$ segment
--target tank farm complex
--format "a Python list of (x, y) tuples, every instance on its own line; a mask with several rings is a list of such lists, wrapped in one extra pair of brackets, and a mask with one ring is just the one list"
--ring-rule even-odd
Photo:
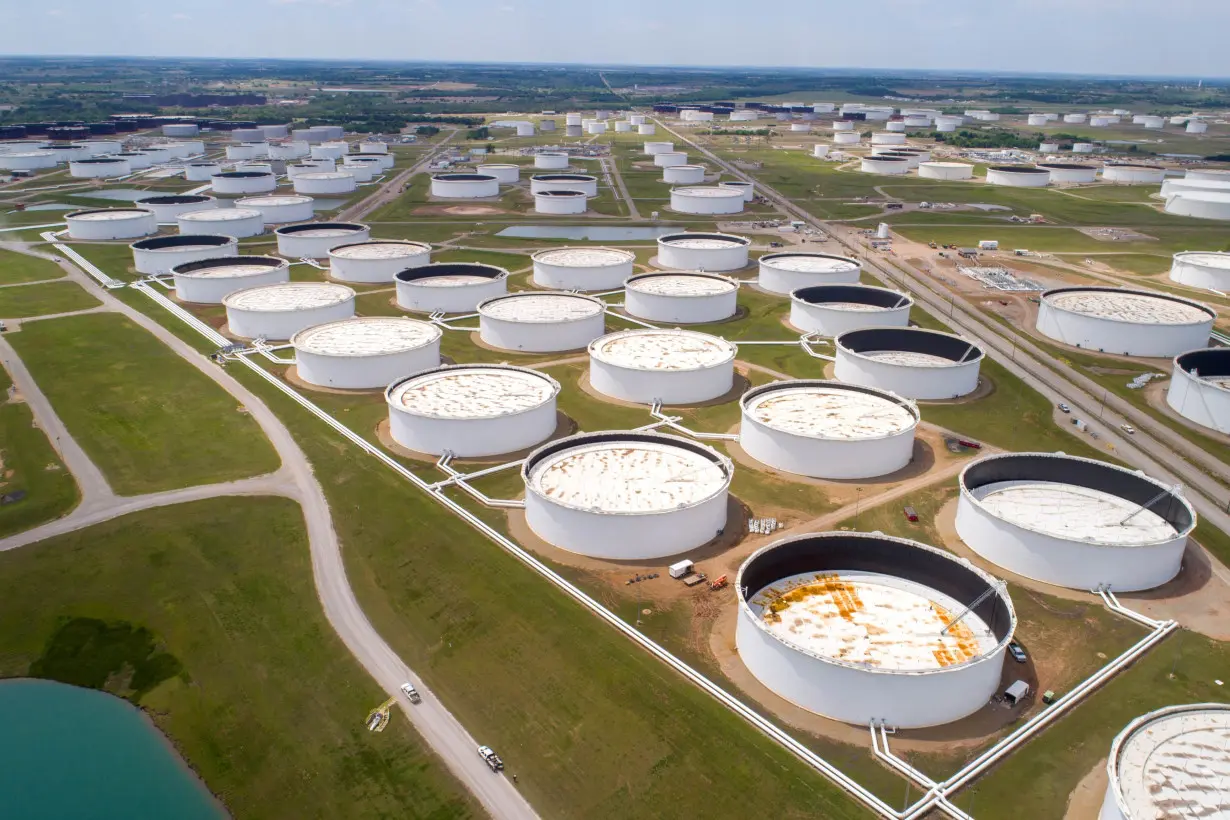
[[(0, 167), (98, 191), (139, 187), (144, 196), (118, 200), (0, 188), (0, 199), (32, 207), (68, 199), (11, 235), (181, 334), (220, 367), (265, 390), (288, 414), (477, 531), (567, 599), (717, 702), (721, 720), (749, 723), (871, 817), (1057, 817), (1230, 819), (1230, 720), (1208, 667), (1192, 683), (1176, 649), (1230, 640), (1230, 308), (1230, 256), (1217, 232), (1230, 220), (1230, 170), (1121, 153), (1098, 133), (1128, 129), (1131, 114), (1047, 110), (1015, 115), (856, 103), (763, 101), (486, 116), (482, 139), (452, 125), (411, 142), (320, 128), (180, 119), (102, 138), (0, 140)], [(974, 151), (937, 139), (978, 122), (1058, 138), (1028, 150)], [(1230, 125), (1194, 131), (1146, 116), (1130, 127), (1200, 139)], [(1078, 213), (1091, 200), (1129, 221), (1110, 225)], [(1013, 804), (1030, 776), (1055, 783)]]

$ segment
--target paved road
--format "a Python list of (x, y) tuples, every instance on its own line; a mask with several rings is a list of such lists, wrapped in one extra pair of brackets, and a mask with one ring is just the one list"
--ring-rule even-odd
[[(377, 633), (364, 614), (347, 581), (340, 545), (323, 490), (314, 477), (312, 466), (288, 430), (262, 400), (234, 378), (152, 319), (114, 298), (74, 266), (64, 261), (60, 263), (69, 276), (100, 298), (106, 307), (138, 324), (238, 400), (260, 426), (283, 461), (278, 473), (252, 480), (251, 490), (258, 482), (271, 482), (268, 487), (301, 503), (306, 523), (317, 593), (330, 624), (352, 654), (386, 692), (397, 697), (416, 730), (450, 770), (493, 817), (511, 820), (532, 820), (538, 816), (508, 778), (491, 773), (476, 754), (477, 742)], [(100, 473), (68, 435), (35, 385), (27, 397), (41, 396), (40, 413), (48, 413), (45, 430), (58, 430), (66, 461), (94, 495), (110, 490)], [(114, 509), (89, 520), (91, 524), (126, 513), (126, 500), (140, 507), (149, 496), (116, 500)], [(424, 696), (421, 705), (411, 706), (398, 689), (404, 681), (411, 681)], [(189, 501), (194, 492), (208, 493), (220, 485), (172, 492)], [(22, 379), (33, 385), (28, 373), (23, 371)]]
[(451, 129), (444, 138), (425, 154), (421, 160), (410, 168), (404, 170), (382, 183), (376, 192), (339, 213), (336, 218), (337, 221), (354, 221), (362, 219), (400, 196), (402, 188), (411, 177), (427, 169), (434, 158), (445, 150), (448, 144), (460, 131)]
[(625, 201), (629, 210), (629, 218), (636, 220), (643, 219), (632, 197), (630, 196), (618, 167), (617, 159), (613, 153), (609, 160), (600, 158), (600, 163), (617, 188), (619, 193)]

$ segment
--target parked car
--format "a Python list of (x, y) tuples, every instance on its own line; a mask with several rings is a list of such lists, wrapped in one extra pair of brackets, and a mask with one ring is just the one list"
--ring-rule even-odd
[(1008, 648), (1008, 652), (1017, 663), (1027, 663), (1027, 655), (1024, 649), (1016, 642), (1014, 641), (1009, 643)]
[(1065, 403), (1058, 403), (1058, 409), (1062, 412), (1066, 414), (1071, 412), (1070, 407)]

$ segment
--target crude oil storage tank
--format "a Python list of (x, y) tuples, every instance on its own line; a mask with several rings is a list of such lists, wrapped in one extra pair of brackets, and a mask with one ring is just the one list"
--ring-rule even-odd
[(277, 224), (312, 220), (314, 213), (314, 201), (312, 197), (293, 194), (281, 194), (275, 195), (248, 197), (235, 200), (235, 208), (259, 211), (265, 224)]
[(644, 143), (644, 153), (653, 156), (662, 153), (674, 152), (674, 147), (672, 142), (658, 141), (648, 141)]
[(826, 143), (818, 143), (813, 146), (813, 156), (817, 158), (824, 158), (828, 156), (831, 146)]
[(1107, 182), (1112, 182), (1126, 184), (1161, 184), (1166, 174), (1165, 168), (1145, 164), (1125, 163), (1107, 163), (1102, 170), (1102, 179)]
[(294, 191), (298, 194), (317, 194), (334, 195), (350, 193), (357, 189), (357, 182), (355, 176), (347, 171), (323, 171), (315, 172), (301, 173), (295, 176), (292, 181)]
[(973, 392), (978, 384), (980, 363), (984, 354), (979, 347), (955, 335), (917, 328), (864, 328), (847, 332), (835, 338), (836, 354), (834, 372), (836, 378), (844, 382), (887, 390), (909, 399), (934, 400), (952, 399)]
[(967, 163), (955, 162), (932, 161), (930, 162), (921, 162), (918, 167), (918, 173), (921, 178), (948, 180), (965, 180), (973, 178), (973, 166)]
[(413, 451), (434, 455), (450, 452), (459, 458), (477, 458), (519, 451), (538, 444), (551, 436), (557, 427), (556, 397), (560, 391), (560, 384), (546, 374), (526, 368), (493, 364), (443, 366), (406, 377), (389, 385), (385, 395), (389, 411), (389, 433), (396, 443)]
[(551, 152), (544, 152), (535, 155), (534, 160), (534, 168), (540, 170), (563, 170), (568, 168), (570, 158), (567, 153)]
[(1016, 627), (1016, 615), (1004, 584), (967, 561), (921, 543), (876, 533), (828, 532), (787, 537), (755, 551), (740, 568), (734, 585), (740, 601), (735, 643), (740, 659), (761, 683), (795, 705), (836, 720), (864, 726), (880, 721), (901, 728), (917, 728), (950, 723), (983, 708), (999, 687), (1005, 651)]
[(854, 284), (824, 284), (798, 288), (791, 293), (790, 324), (805, 332), (834, 337), (849, 331), (867, 327), (907, 327), (913, 300), (908, 294), (884, 288)]
[(659, 400), (666, 404), (689, 404), (711, 400), (729, 392), (733, 385), (736, 346), (722, 338), (689, 330), (673, 329), (638, 329), (608, 334), (589, 344), (590, 367), (589, 376), (592, 387), (603, 395), (626, 401), (649, 404)]
[(175, 224), (177, 218), (180, 214), (198, 210), (204, 210), (214, 208), (218, 205), (214, 197), (203, 195), (180, 194), (178, 195), (163, 195), (148, 197), (138, 200), (134, 204), (138, 207), (151, 211), (159, 224)]
[(1172, 281), (1197, 288), (1221, 291), (1230, 290), (1230, 253), (1218, 252), (1180, 252), (1173, 255), (1169, 277)]
[(754, 183), (750, 182), (735, 180), (723, 181), (719, 182), (719, 187), (742, 191), (745, 202), (752, 202), (755, 198), (755, 187)]
[(746, 201), (743, 191), (726, 187), (691, 186), (687, 187), (672, 188), (670, 192), (670, 208), (675, 211), (690, 214), (734, 214), (742, 212)]
[(1096, 166), (1073, 163), (1039, 163), (1036, 167), (1050, 171), (1049, 182), (1056, 184), (1089, 184), (1096, 181), (1098, 170)]
[(907, 170), (917, 169), (923, 160), (921, 154), (917, 154), (903, 150), (901, 151), (883, 151), (873, 154), (872, 160), (898, 159), (906, 161)]
[(1224, 187), (1230, 187), (1230, 169), (1208, 168), (1191, 168), (1186, 170), (1184, 180), (1197, 180), (1218, 182), (1222, 183)]
[(1207, 347), (1182, 353), (1175, 357), (1167, 397), (1167, 401), (1171, 408), (1189, 420), (1224, 433), (1230, 432), (1230, 348), (1220, 347)]
[(559, 248), (540, 251), (532, 255), (534, 284), (541, 287), (562, 290), (597, 291), (619, 289), (626, 279), (633, 274), (635, 255), (629, 251), (611, 248), (594, 247), (590, 248)]
[(1041, 334), (1065, 344), (1128, 356), (1157, 357), (1170, 358), (1184, 351), (1207, 345), (1216, 314), (1213, 310), (1197, 302), (1169, 294), (1143, 290), (1078, 286), (1051, 289), (1041, 295), (1036, 327)]
[(218, 194), (229, 195), (241, 195), (274, 191), (277, 187), (277, 179), (273, 173), (247, 171), (234, 171), (215, 174), (211, 178), (211, 186), (213, 191)]
[(145, 274), (166, 274), (179, 265), (204, 259), (234, 257), (239, 253), (237, 240), (228, 236), (206, 235), (173, 235), (154, 237), (140, 240), (130, 245), (136, 271)]
[(356, 223), (322, 223), (289, 224), (275, 230), (279, 255), (295, 259), (309, 258), (314, 259), (327, 258), (331, 249), (340, 245), (351, 245), (368, 241), (370, 237), (370, 229), (367, 225)]
[(494, 197), (499, 195), (499, 183), (496, 177), (488, 174), (470, 173), (443, 173), (433, 175), (431, 185), (431, 195), (440, 198), (477, 198)]
[(734, 468), (728, 458), (709, 447), (687, 439), (650, 432), (601, 432), (575, 435), (544, 445), (533, 452), (523, 464), (526, 524), (542, 540), (570, 552), (608, 560), (649, 560), (682, 553), (699, 547), (718, 536), (727, 524), (728, 491)]
[(909, 163), (906, 158), (883, 155), (862, 157), (860, 170), (865, 173), (892, 175), (906, 174), (909, 170)]
[(1073, 144), (1071, 149), (1073, 153), (1094, 153), (1097, 147), (1094, 143), (1077, 142)]
[(71, 212), (65, 215), (69, 237), (75, 240), (108, 240), (131, 239), (150, 235), (158, 232), (156, 217), (151, 211), (137, 208), (115, 208), (113, 209), (92, 209)]
[(605, 303), (594, 297), (564, 292), (534, 292), (530, 291), (497, 296), (482, 302), (477, 306), (481, 341), (493, 347), (506, 350), (543, 353), (585, 349), (593, 340), (605, 334)]
[(763, 290), (784, 295), (789, 295), (800, 288), (824, 284), (854, 284), (858, 282), (862, 264), (856, 259), (821, 253), (787, 251), (763, 255), (759, 260), (759, 285)]
[(857, 145), (861, 143), (860, 135), (856, 132), (836, 132), (833, 137), (833, 144), (842, 146)]
[(1223, 818), (1230, 814), (1230, 794), (1224, 786), (1230, 770), (1230, 706), (1221, 702), (1165, 707), (1133, 720), (1113, 741), (1107, 764), (1108, 783), (1098, 820), (1153, 820), (1165, 817), (1190, 817)]
[(230, 236), (238, 239), (258, 235), (264, 232), (264, 221), (260, 212), (254, 209), (237, 208), (219, 208), (182, 213), (176, 219), (180, 234), (212, 234)]
[(228, 328), (233, 335), (244, 338), (262, 338), (276, 340), (288, 340), (301, 330), (317, 325), (354, 316), (356, 292), (345, 285), (320, 282), (283, 282), (235, 291), (225, 296), (222, 301), (226, 309)]
[(556, 215), (572, 215), (585, 213), (588, 208), (588, 198), (586, 194), (577, 190), (541, 190), (533, 194), (535, 205), (535, 212)]
[(979, 556), (1015, 574), (1043, 582), (1081, 590), (1093, 590), (1104, 585), (1113, 591), (1133, 591), (1155, 588), (1178, 574), (1189, 534), (1197, 523), (1194, 509), (1176, 490), (1139, 472), (1099, 461), (1056, 453), (1009, 453), (985, 457), (967, 466), (961, 473), (955, 532)]
[(310, 145), (305, 141), (290, 141), (281, 143), (270, 143), (269, 148), (269, 155), (271, 159), (291, 160), (300, 159), (310, 155)]
[(817, 478), (847, 480), (884, 476), (902, 469), (912, 460), (915, 430), (921, 418), (915, 404), (886, 391), (833, 381), (815, 380), (776, 381), (750, 390), (741, 397), (742, 417), (739, 444), (749, 456), (774, 469)]
[(590, 197), (598, 196), (597, 185), (597, 178), (593, 175), (565, 173), (552, 173), (550, 174), (538, 174), (531, 176), (530, 183), (531, 193), (536, 194), (541, 192), (562, 190), (579, 191)]
[(874, 132), (871, 137), (871, 145), (904, 145), (908, 142), (905, 133), (889, 132)]
[(1167, 178), (1162, 182), (1161, 195), (1167, 198), (1178, 193), (1225, 193), (1230, 192), (1230, 178), (1189, 178)]
[(654, 164), (659, 167), (665, 168), (674, 166), (687, 164), (688, 155), (684, 152), (671, 151), (667, 152), (660, 152), (654, 155)]
[(625, 310), (629, 315), (651, 322), (690, 324), (722, 321), (735, 315), (737, 308), (738, 282), (716, 274), (693, 272), (656, 272), (633, 275), (625, 281)]
[(439, 366), (441, 329), (430, 323), (403, 317), (366, 316), (348, 318), (309, 327), (296, 333), (290, 341), (295, 350), (297, 376), (308, 384), (339, 389), (367, 389), (384, 388), (409, 373), (415, 373)]
[(186, 165), (184, 171), (184, 176), (186, 181), (208, 182), (212, 182), (212, 177), (222, 173), (222, 167), (218, 163), (212, 162), (194, 162)]
[[(220, 304), (227, 295), (236, 291), (256, 287), (281, 283), (289, 281), (289, 262), (275, 257), (231, 254), (214, 256), (181, 263), (170, 269), (175, 287), (176, 298), (185, 302), (212, 304)], [(200, 238), (179, 236), (170, 238)]]
[(337, 245), (329, 248), (330, 277), (340, 281), (368, 284), (375, 283), (391, 283), (399, 271), (420, 267), (430, 263), (431, 246), (426, 243), (401, 240), (371, 240)]
[(656, 125), (651, 123), (643, 123), (637, 126), (637, 134), (644, 136), (653, 136), (656, 132)]
[(663, 168), (662, 182), (673, 184), (689, 185), (703, 183), (705, 175), (705, 170), (703, 166), (682, 164)]
[(655, 264), (666, 269), (683, 270), (715, 271), (719, 272), (737, 270), (747, 266), (750, 241), (743, 237), (720, 233), (685, 233), (663, 235), (657, 239), (658, 251)]
[(494, 176), (500, 184), (514, 184), (518, 182), (520, 178), (520, 166), (515, 164), (501, 164), (486, 164), (478, 165), (476, 169), (478, 173)]
[(483, 263), (451, 263), (432, 263), (400, 271), (395, 275), (396, 301), (403, 309), (433, 313), (439, 311), (450, 313), (471, 313), (482, 301), (506, 294), (508, 270)]
[(1012, 166), (992, 166), (987, 169), (986, 180), (987, 184), (1015, 187), (1045, 187), (1050, 183), (1051, 173), (1048, 169), (1040, 167), (1020, 166)]
[(133, 172), (129, 163), (125, 158), (102, 156), (79, 159), (70, 161), (70, 176), (74, 178), (109, 178), (125, 176)]
[(1220, 220), (1230, 220), (1230, 191), (1224, 192), (1180, 192), (1167, 197), (1164, 208), (1167, 213), (1198, 218)]
[(28, 171), (45, 169), (54, 167), (57, 163), (55, 153), (47, 150), (35, 150), (4, 154), (0, 152), (0, 169), (9, 170), (24, 170)]

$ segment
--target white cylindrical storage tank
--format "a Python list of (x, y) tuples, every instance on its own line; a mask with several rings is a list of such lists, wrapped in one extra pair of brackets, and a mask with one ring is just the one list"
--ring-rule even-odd
[[(129, 162), (130, 168), (135, 171), (148, 169), (153, 165), (154, 159), (151, 155), (143, 151), (128, 151), (118, 153), (115, 156), (125, 159)], [(208, 181), (207, 180), (193, 180), (196, 181)]]
[(262, 152), (257, 149), (265, 144), (247, 143), (235, 145), (228, 145), (225, 149), (225, 155), (227, 160), (248, 160), (268, 156), (267, 146)]
[(1165, 125), (1165, 118), (1158, 116), (1146, 116), (1142, 118), (1142, 126), (1149, 129), (1162, 129)]
[(931, 161), (933, 162), (921, 162), (918, 167), (919, 177), (928, 179), (951, 180), (967, 180), (973, 178), (973, 165), (957, 162)]
[(1096, 181), (1098, 170), (1096, 166), (1073, 163), (1039, 163), (1036, 167), (1049, 171), (1050, 175), (1049, 182), (1057, 184), (1090, 184)]
[(583, 114), (574, 112), (565, 114), (566, 126), (582, 126)]
[(290, 340), (295, 350), (296, 375), (307, 384), (339, 389), (382, 389), (405, 376), (440, 366), (441, 329), (433, 324), (404, 317), (369, 316), (349, 318), (309, 327), (296, 333)]
[(1063, 121), (1068, 124), (1083, 123), (1086, 119), (1086, 115), (1081, 113), (1071, 113), (1063, 115)]
[(1208, 126), (1205, 122), (1197, 120), (1189, 120), (1185, 128), (1186, 133), (1193, 134), (1201, 134), (1207, 132)]
[(559, 215), (572, 215), (585, 213), (588, 208), (588, 198), (583, 192), (574, 190), (541, 190), (533, 194), (536, 213)]
[(523, 466), (526, 523), (539, 538), (565, 551), (607, 560), (650, 560), (683, 553), (709, 543), (726, 527), (729, 485), (734, 471), (730, 460), (711, 448), (691, 440), (649, 432), (604, 432), (578, 434), (544, 445), (530, 455)]
[(887, 132), (874, 132), (871, 137), (871, 145), (905, 145), (907, 140), (905, 135), (901, 133)]
[(907, 327), (913, 300), (908, 294), (884, 288), (855, 284), (825, 284), (799, 288), (791, 293), (790, 324), (803, 331), (824, 336), (835, 337), (852, 330), (869, 327)]
[(669, 184), (696, 184), (704, 182), (705, 170), (704, 166), (683, 164), (664, 167), (662, 181)]
[(873, 154), (872, 160), (891, 159), (905, 160), (907, 170), (912, 170), (918, 168), (923, 161), (923, 155), (902, 150), (904, 151), (885, 151)]
[(1167, 213), (1198, 218), (1220, 220), (1230, 220), (1230, 191), (1224, 192), (1180, 192), (1167, 197), (1164, 209)]
[(286, 138), (289, 134), (289, 127), (284, 124), (280, 125), (261, 125), (256, 127), (261, 133), (264, 139), (279, 139)]
[(114, 208), (112, 209), (93, 209), (71, 212), (65, 215), (69, 238), (76, 240), (110, 240), (133, 239), (157, 233), (158, 229), (156, 218), (151, 211), (135, 208)]
[(830, 144), (824, 144), (820, 143), (813, 146), (813, 156), (817, 158), (824, 158), (828, 156), (830, 148)]
[(1198, 178), (1164, 178), (1160, 192), (1162, 197), (1167, 198), (1180, 193), (1230, 193), (1230, 179)]
[(305, 141), (297, 140), (281, 143), (271, 143), (269, 146), (269, 157), (275, 159), (290, 160), (299, 159), (310, 155), (310, 145)]
[(755, 186), (753, 182), (747, 182), (739, 180), (732, 180), (728, 181), (722, 181), (718, 183), (720, 188), (725, 188), (742, 191), (745, 202), (752, 202), (755, 198)]
[(301, 141), (310, 145), (322, 142), (326, 139), (325, 135), (310, 128), (304, 128), (302, 129), (292, 129), (290, 133), (292, 140), (297, 141)]
[(904, 133), (906, 129), (906, 122), (899, 120), (894, 121), (890, 121), (886, 123), (885, 128), (887, 132), (896, 133)]
[(1167, 401), (1171, 408), (1189, 420), (1222, 433), (1230, 432), (1230, 348), (1220, 347), (1206, 347), (1179, 354), (1174, 361), (1167, 397)]
[(213, 235), (173, 235), (154, 237), (131, 243), (135, 271), (144, 274), (168, 274), (176, 266), (199, 260), (238, 256), (238, 241), (232, 237)]
[(557, 122), (553, 119), (543, 119), (538, 122), (538, 127), (541, 132), (553, 132), (557, 130)]
[(1169, 277), (1172, 281), (1192, 287), (1225, 292), (1230, 289), (1230, 253), (1216, 252), (1181, 252), (1173, 255)]
[(836, 145), (842, 145), (844, 146), (860, 144), (860, 135), (856, 132), (849, 131), (847, 132), (836, 132), (833, 137), (833, 143)]
[(499, 183), (496, 177), (488, 174), (468, 173), (444, 173), (433, 175), (431, 183), (431, 196), (442, 198), (476, 198), (495, 197), (499, 195)]
[(185, 166), (184, 173), (185, 180), (189, 181), (206, 182), (212, 182), (212, 177), (222, 173), (222, 168), (218, 163), (210, 162), (198, 162), (196, 163), (190, 163)]
[(284, 282), (280, 283), (248, 288), (230, 293), (221, 300), (226, 309), (228, 329), (232, 335), (243, 338), (262, 338), (272, 340), (288, 340), (301, 330), (328, 322), (349, 318), (354, 315), (356, 292), (345, 285), (320, 282)]
[(905, 128), (927, 128), (932, 124), (931, 117), (924, 115), (910, 115), (904, 117), (902, 121)]
[(1230, 169), (1208, 168), (1191, 168), (1186, 170), (1184, 180), (1198, 180), (1220, 182), (1230, 188)]
[(477, 306), (481, 340), (488, 345), (499, 349), (532, 353), (558, 352), (585, 349), (593, 340), (605, 334), (605, 303), (595, 297), (563, 292), (540, 292), (528, 291), (499, 296), (483, 301)]
[(1045, 168), (1025, 166), (992, 166), (987, 169), (986, 180), (987, 184), (1015, 187), (1044, 187), (1049, 184), (1051, 177), (1051, 172)]
[(184, 213), (176, 218), (179, 232), (186, 235), (213, 234), (244, 238), (258, 235), (264, 232), (264, 220), (260, 211), (246, 208), (231, 207), (211, 209)]
[(1093, 143), (1077, 142), (1073, 144), (1071, 151), (1074, 153), (1093, 153), (1096, 147)]
[[(966, 560), (916, 542), (877, 533), (831, 532), (790, 536), (755, 551), (741, 567), (734, 583), (740, 606), (735, 638), (739, 657), (754, 677), (780, 697), (813, 713), (863, 727), (881, 722), (899, 728), (918, 728), (954, 722), (983, 708), (999, 688), (1006, 648), (1016, 630), (1016, 616), (1005, 586)], [(954, 612), (965, 615), (954, 623)]]
[(745, 197), (743, 190), (720, 187), (688, 187), (672, 188), (670, 194), (670, 206), (672, 210), (682, 213), (693, 214), (734, 214), (743, 212)]
[(906, 174), (909, 170), (909, 162), (904, 158), (881, 155), (862, 157), (860, 170), (865, 173), (892, 175)]
[(396, 297), (397, 304), (404, 309), (432, 313), (440, 311), (448, 313), (472, 313), (482, 301), (507, 293), (508, 271), (499, 267), (477, 263), (432, 263), (400, 271), (395, 275)]
[(635, 255), (629, 251), (611, 248), (595, 247), (579, 248), (559, 248), (540, 251), (532, 255), (534, 284), (541, 287), (559, 290), (602, 291), (618, 289), (634, 271)]
[(1160, 184), (1166, 176), (1166, 168), (1141, 164), (1119, 163), (1111, 163), (1105, 165), (1102, 170), (1102, 181), (1129, 184)]
[(597, 185), (597, 177), (585, 174), (565, 173), (549, 173), (531, 175), (530, 183), (531, 193), (535, 194), (546, 191), (561, 190), (579, 191), (589, 197), (594, 197), (598, 196)]
[(533, 123), (529, 122), (519, 122), (515, 128), (517, 137), (533, 137), (535, 134), (535, 127)]
[(1088, 123), (1090, 127), (1106, 127), (1113, 124), (1113, 119), (1109, 116), (1095, 115), (1090, 117)]
[(330, 223), (322, 222), (287, 225), (275, 230), (279, 255), (295, 259), (321, 259), (328, 258), (331, 249), (340, 245), (349, 245), (366, 242), (370, 239), (370, 229), (367, 225), (356, 223)]
[(495, 177), (500, 184), (513, 184), (519, 182), (520, 166), (515, 164), (483, 164), (476, 167), (477, 172)]
[(829, 284), (854, 284), (858, 282), (861, 271), (861, 263), (856, 259), (823, 253), (786, 251), (763, 255), (759, 260), (759, 271), (758, 284), (761, 289), (783, 295), (789, 295), (800, 288)]
[[(123, 150), (122, 142), (118, 140), (91, 140), (80, 144), (87, 150), (87, 157), (99, 157), (109, 155), (113, 155)], [(174, 144), (159, 145), (158, 147), (171, 151), (172, 158), (179, 157), (178, 153), (174, 151)]]
[(656, 141), (648, 141), (644, 143), (644, 153), (653, 156), (663, 153), (669, 153), (674, 152), (674, 146), (672, 142)]
[(1037, 319), (1037, 331), (1045, 336), (1068, 345), (1128, 356), (1170, 358), (1184, 351), (1207, 345), (1216, 315), (1215, 311), (1197, 302), (1168, 294), (1143, 290), (1077, 286), (1052, 289), (1042, 293)]
[(199, 126), (194, 123), (168, 123), (161, 126), (162, 135), (169, 137), (190, 137), (198, 135), (200, 132)]
[(293, 180), (293, 188), (296, 193), (307, 194), (338, 195), (354, 192), (357, 188), (357, 182), (355, 176), (348, 171), (300, 173)]
[(807, 133), (811, 131), (811, 125), (807, 122), (795, 122), (790, 125), (790, 131), (794, 133)]
[(697, 324), (723, 321), (734, 316), (737, 310), (738, 282), (716, 274), (692, 272), (657, 272), (633, 275), (625, 281), (624, 309), (630, 315), (647, 321), (674, 324)]
[(954, 133), (961, 122), (958, 118), (937, 118), (935, 125), (937, 133)]
[(1044, 154), (1054, 154), (1060, 152), (1060, 144), (1057, 142), (1039, 142), (1038, 152)]
[(393, 165), (387, 161), (391, 159), (395, 162), (395, 158), (390, 155), (372, 154), (351, 154), (342, 159), (341, 169), (350, 170), (361, 167), (370, 169), (374, 171), (382, 171)]
[(548, 375), (528, 368), (493, 364), (444, 366), (412, 375), (392, 383), (385, 392), (389, 413), (389, 434), (396, 443), (413, 451), (439, 456), (448, 451), (459, 458), (478, 458), (514, 452), (539, 444), (554, 433), (558, 425), (556, 401), (561, 385)]
[(167, 145), (176, 157), (181, 159), (185, 159), (189, 157), (201, 155), (205, 153), (205, 145), (203, 140), (197, 139), (190, 139), (175, 142)]
[(773, 469), (804, 476), (834, 480), (858, 480), (888, 475), (906, 467), (913, 457), (914, 439), (920, 416), (916, 405), (891, 393), (877, 389), (823, 380), (776, 381), (747, 391), (741, 399), (740, 447), (751, 457)]
[(340, 159), (349, 153), (349, 147), (347, 143), (327, 142), (321, 144), (312, 146), (308, 155), (314, 159), (331, 159), (336, 160)]
[(77, 178), (109, 178), (125, 176), (132, 172), (131, 166), (127, 160), (119, 157), (93, 157), (70, 161), (70, 176)]
[(885, 328), (862, 328), (847, 332), (835, 338), (836, 357), (833, 375), (841, 381), (889, 391), (906, 398), (918, 400), (947, 400), (969, 394), (978, 387), (980, 363), (984, 355), (979, 347), (955, 335), (917, 328)]
[(6, 154), (0, 154), (0, 169), (9, 170), (39, 170), (56, 167), (57, 157), (54, 152), (47, 150), (35, 150), (10, 153)]
[(589, 376), (591, 386), (601, 394), (625, 401), (648, 404), (658, 400), (671, 405), (700, 403), (720, 397), (732, 389), (737, 346), (721, 338), (688, 330), (672, 329), (637, 329), (609, 334), (589, 344), (590, 365)]
[(211, 178), (211, 188), (215, 193), (225, 195), (239, 195), (270, 192), (277, 189), (277, 178), (271, 173), (236, 171), (215, 174)]
[(834, 103), (814, 103), (812, 106), (813, 113), (821, 114), (824, 113), (832, 113), (835, 108)]
[(345, 173), (351, 175), (354, 179), (355, 183), (363, 183), (370, 182), (378, 172), (382, 170), (377, 163), (357, 163), (353, 165), (346, 163), (343, 167)]
[(670, 151), (665, 151), (654, 154), (654, 164), (664, 168), (679, 165), (683, 165), (687, 164), (687, 156), (686, 152)]
[(674, 270), (720, 272), (738, 270), (748, 265), (750, 240), (736, 235), (717, 233), (685, 233), (663, 235), (657, 239), (658, 251), (655, 263), (662, 268)]
[(536, 154), (534, 158), (534, 168), (541, 170), (562, 170), (567, 168), (569, 164), (569, 155), (565, 153), (553, 152), (542, 153)]
[(378, 141), (365, 140), (359, 143), (357, 147), (360, 154), (374, 154), (381, 155), (388, 154), (389, 152), (387, 143)]
[(336, 162), (332, 159), (307, 159), (295, 164), (288, 164), (286, 167), (287, 177), (292, 181), (302, 174), (315, 173), (330, 173), (336, 171)]
[(177, 219), (180, 214), (201, 210), (217, 208), (217, 201), (214, 197), (203, 195), (178, 194), (153, 196), (138, 200), (134, 204), (153, 213), (158, 223), (163, 224), (175, 224)]
[(1098, 818), (1102, 820), (1157, 820), (1161, 818), (1223, 818), (1230, 810), (1225, 783), (1230, 762), (1230, 706), (1223, 703), (1202, 703), (1162, 708), (1134, 720), (1113, 741), (1106, 767), (1108, 783)]
[(341, 281), (368, 284), (393, 282), (397, 272), (430, 264), (431, 245), (425, 243), (402, 240), (371, 240), (332, 246), (328, 252), (330, 267), (329, 274), (331, 278)]
[[(239, 290), (282, 283), (289, 281), (289, 262), (275, 257), (246, 255), (242, 256), (232, 253), (183, 262), (170, 269), (175, 287), (175, 294), (179, 301), (208, 304), (221, 304), (226, 296)], [(199, 239), (195, 237), (179, 236), (163, 239)]]
[(241, 198), (235, 201), (235, 208), (259, 211), (265, 224), (278, 224), (312, 220), (314, 214), (314, 201), (311, 197), (291, 194), (279, 195), (272, 195)]
[(1013, 573), (1042, 582), (1085, 591), (1104, 587), (1121, 592), (1151, 589), (1170, 581), (1179, 571), (1188, 536), (1196, 524), (1195, 511), (1176, 490), (1139, 472), (1094, 460), (1056, 453), (1010, 453), (984, 457), (962, 470), (955, 526), (958, 536), (979, 556)]
[(591, 121), (586, 127), (586, 132), (592, 135), (601, 134), (607, 132), (607, 123), (602, 121)]
[(832, 127), (835, 132), (849, 132), (854, 130), (854, 122), (846, 120), (836, 120), (832, 123)]
[(632, 126), (638, 126), (646, 123), (646, 116), (641, 114), (629, 114), (628, 120)]
[(633, 126), (629, 121), (616, 121), (614, 128), (615, 132), (620, 133), (631, 133)]
[(1048, 117), (1044, 114), (1029, 114), (1027, 120), (1028, 125), (1038, 127), (1046, 126), (1048, 123)]
[[(57, 144), (50, 144), (44, 149), (53, 153), (58, 163), (66, 163), (74, 160), (87, 158), (91, 156), (89, 149), (84, 144)], [(154, 161), (158, 161), (156, 157)]]
[(259, 128), (253, 127), (248, 128), (236, 128), (230, 131), (230, 139), (235, 142), (242, 143), (250, 143), (260, 141), (263, 137), (263, 133)]
[(637, 126), (637, 131), (639, 135), (646, 136), (651, 136), (656, 134), (656, 128), (655, 124), (649, 123), (644, 123)]

